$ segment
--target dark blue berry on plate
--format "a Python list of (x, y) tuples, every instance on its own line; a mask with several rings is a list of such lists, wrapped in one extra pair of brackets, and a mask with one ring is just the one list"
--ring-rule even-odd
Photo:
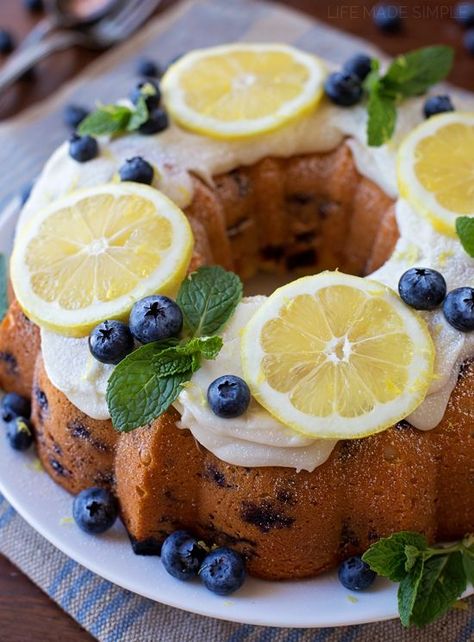
[(365, 54), (358, 54), (355, 55), (345, 62), (342, 68), (343, 73), (349, 74), (357, 77), (361, 81), (365, 80), (365, 79), (371, 71), (372, 61), (371, 57)]
[(400, 31), (402, 24), (401, 10), (399, 6), (388, 4), (378, 4), (373, 10), (373, 21), (377, 28), (386, 33), (396, 33)]
[(95, 327), (92, 331), (89, 337), (89, 348), (91, 353), (95, 359), (102, 363), (116, 365), (134, 350), (134, 340), (131, 332), (129, 328), (126, 324), (116, 320), (106, 320)]
[(435, 270), (428, 268), (417, 267), (410, 269), (403, 274), (399, 281), (398, 288), (401, 299), (408, 305), (418, 310), (432, 310), (440, 306), (445, 298), (447, 289), (446, 282), (443, 276)]
[(466, 49), (470, 54), (474, 56), (474, 29), (470, 29), (465, 33), (463, 41)]
[(23, 0), (24, 7), (28, 10), (32, 12), (38, 12), (43, 10), (44, 8), (44, 4), (43, 0)]
[(157, 108), (150, 112), (148, 120), (139, 127), (139, 133), (146, 135), (150, 135), (158, 133), (163, 131), (168, 128), (169, 124), (169, 119), (166, 111), (161, 108)]
[(338, 576), (339, 580), (344, 587), (353, 591), (361, 591), (369, 588), (373, 583), (376, 577), (376, 573), (370, 569), (369, 565), (362, 560), (360, 556), (355, 556), (343, 561), (338, 570)]
[(239, 377), (234, 375), (226, 375), (218, 378), (211, 383), (207, 392), (207, 397), (209, 405), (213, 413), (218, 416), (224, 418), (232, 418), (240, 416), (246, 411), (249, 405), (251, 397), (249, 388), (245, 381)]
[(112, 527), (116, 520), (118, 515), (118, 504), (116, 498), (108, 490), (97, 487), (92, 487), (82, 491), (74, 498), (73, 505), (73, 516), (75, 521), (79, 528), (87, 533), (98, 534), (105, 532)]
[(82, 163), (90, 161), (98, 156), (99, 149), (97, 141), (94, 137), (88, 135), (82, 136), (75, 134), (70, 138), (69, 153), (72, 158), (78, 162)]
[(183, 326), (183, 316), (180, 308), (173, 300), (165, 296), (159, 295), (153, 295), (136, 302), (131, 311), (129, 322), (130, 328), (133, 335), (137, 340), (144, 344), (176, 337), (180, 334)]
[(457, 4), (455, 8), (455, 12), (454, 16), (456, 21), (463, 27), (474, 27), (474, 2), (462, 2)]
[(462, 332), (469, 332), (474, 331), (474, 288), (470, 287), (462, 287), (451, 291), (447, 295), (443, 305), (443, 310), (445, 318), (453, 327)]
[(223, 547), (214, 550), (207, 555), (199, 571), (199, 575), (201, 580), (207, 589), (219, 595), (225, 596), (235, 592), (241, 587), (244, 582), (246, 575), (245, 563), (243, 557), (235, 551), (231, 549)]
[(136, 105), (140, 98), (144, 97), (147, 108), (151, 111), (159, 107), (161, 99), (161, 93), (159, 84), (149, 79), (141, 82), (134, 88), (130, 94), (131, 101)]
[(11, 447), (16, 450), (21, 451), (27, 450), (33, 442), (33, 429), (29, 420), (23, 417), (19, 417), (17, 416), (7, 424), (7, 437)]
[(431, 96), (427, 98), (424, 104), (423, 111), (425, 118), (429, 118), (437, 114), (454, 111), (455, 109), (452, 103), (451, 99), (449, 95), (437, 95), (435, 96)]
[(140, 156), (138, 156), (126, 160), (124, 164), (119, 168), (119, 173), (121, 181), (128, 181), (151, 185), (154, 175), (154, 170), (152, 166)]
[(72, 129), (76, 129), (84, 119), (88, 116), (90, 112), (86, 108), (79, 105), (69, 104), (64, 109), (63, 118), (65, 125)]
[(0, 415), (2, 420), (7, 423), (18, 417), (22, 417), (29, 418), (31, 413), (31, 401), (28, 399), (16, 393), (8, 393), (2, 398), (0, 406)]
[(206, 552), (199, 544), (188, 532), (181, 530), (173, 533), (167, 537), (163, 543), (161, 551), (161, 560), (164, 567), (167, 572), (174, 577), (180, 580), (185, 581), (197, 576), (202, 563), (205, 557)]
[(15, 43), (12, 34), (8, 31), (6, 29), (0, 28), (0, 54), (8, 54), (12, 52), (15, 46)]
[(161, 76), (161, 69), (158, 63), (151, 59), (147, 58), (142, 58), (137, 61), (137, 65), (136, 69), (138, 75), (143, 76), (147, 78), (157, 78)]
[(341, 107), (349, 107), (359, 103), (363, 95), (363, 89), (360, 80), (355, 75), (342, 72), (332, 72), (327, 78), (325, 82), (325, 93), (332, 102)]

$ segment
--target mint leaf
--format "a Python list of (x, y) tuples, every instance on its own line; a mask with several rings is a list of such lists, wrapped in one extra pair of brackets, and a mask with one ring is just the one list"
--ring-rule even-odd
[(144, 96), (142, 95), (139, 99), (137, 103), (134, 111), (132, 112), (126, 128), (130, 132), (137, 130), (143, 124), (148, 120), (149, 113)]
[(108, 383), (106, 398), (114, 427), (121, 432), (127, 432), (151, 422), (165, 412), (178, 396), (183, 383), (189, 380), (192, 375), (191, 371), (176, 371), (170, 376), (171, 368), (166, 370), (165, 365), (155, 365), (155, 359), (162, 349), (158, 342), (142, 346), (122, 360), (113, 371)]
[(78, 131), (79, 135), (108, 135), (120, 133), (127, 130), (132, 114), (132, 110), (125, 106), (117, 105), (103, 105), (93, 112), (82, 121), (79, 126)]
[(401, 581), (398, 590), (398, 606), (401, 623), (406, 627), (410, 625), (413, 608), (417, 597), (422, 575), (423, 573), (424, 563), (423, 559), (418, 559), (415, 565), (412, 569), (410, 573), (406, 574)]
[(397, 115), (395, 101), (392, 97), (384, 94), (379, 85), (375, 85), (369, 96), (368, 106), (367, 137), (369, 146), (379, 147), (391, 139), (395, 130)]
[(421, 577), (412, 610), (410, 622), (419, 626), (425, 626), (444, 614), (458, 599), (466, 588), (466, 577), (464, 571), (461, 552), (457, 551), (444, 555), (439, 555), (431, 557), (425, 561)]
[(456, 219), (456, 232), (459, 238), (464, 249), (469, 256), (474, 258), (474, 217), (470, 216), (461, 216)]
[(474, 586), (474, 551), (472, 552), (465, 548), (462, 552), (462, 557), (464, 572), (469, 583)]
[(185, 344), (176, 348), (180, 354), (189, 354), (200, 353), (205, 358), (211, 360), (215, 359), (218, 355), (223, 345), (223, 341), (221, 337), (217, 336), (210, 337), (196, 337), (191, 339)]
[(156, 375), (161, 378), (171, 377), (177, 375), (192, 372), (194, 364), (192, 354), (188, 355), (184, 354), (177, 354), (176, 348), (170, 348), (153, 356), (152, 364)]
[(0, 322), (4, 317), (9, 307), (8, 296), (8, 286), (7, 263), (4, 254), (0, 253)]
[(178, 294), (177, 302), (182, 311), (186, 330), (193, 336), (213, 335), (219, 331), (233, 313), (242, 296), (242, 284), (238, 276), (217, 266), (202, 267), (190, 275), (183, 283)]
[(422, 550), (410, 544), (406, 544), (404, 548), (405, 558), (405, 571), (408, 572), (412, 569), (416, 562), (419, 557), (422, 556)]
[[(405, 578), (407, 574), (407, 568), (414, 556), (413, 548), (418, 551), (423, 551), (427, 549), (427, 542), (425, 537), (417, 533), (405, 531), (394, 534), (387, 538), (383, 538), (371, 546), (364, 554), (362, 558), (377, 574), (386, 577), (395, 582), (399, 582)], [(407, 556), (406, 549), (407, 545), (411, 547)]]
[(401, 98), (422, 95), (433, 85), (445, 78), (451, 70), (454, 58), (454, 51), (448, 46), (430, 46), (413, 51), (397, 57), (391, 64), (386, 74), (382, 80), (383, 90), (388, 94)]

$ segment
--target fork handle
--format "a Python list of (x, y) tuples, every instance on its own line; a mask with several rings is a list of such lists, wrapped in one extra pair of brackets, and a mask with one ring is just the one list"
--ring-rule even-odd
[(58, 31), (50, 36), (23, 49), (12, 55), (8, 61), (0, 70), (0, 99), (6, 88), (22, 76), (26, 71), (32, 67), (38, 62), (54, 52), (63, 50), (76, 44), (80, 44), (82, 40), (80, 34), (70, 31)]

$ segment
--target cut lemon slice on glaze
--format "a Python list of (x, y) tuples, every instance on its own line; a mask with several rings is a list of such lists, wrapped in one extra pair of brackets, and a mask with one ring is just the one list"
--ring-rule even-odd
[(285, 45), (255, 44), (236, 44), (194, 51), (184, 56), (171, 66), (163, 78), (162, 85), (165, 103), (175, 120), (185, 127), (213, 137), (226, 138), (236, 138), (256, 135), (279, 127), (288, 121), (314, 108), (322, 95), (326, 69), (318, 58)]
[(410, 133), (400, 147), (398, 155), (398, 174), (400, 193), (422, 214), (428, 217), (434, 227), (443, 233), (454, 235), (456, 217), (461, 216), (474, 216), (474, 113), (453, 112), (431, 117)]
[(11, 262), (11, 275), (16, 296), (28, 316), (39, 325), (68, 336), (84, 336), (97, 324), (104, 319), (125, 317), (136, 300), (153, 293), (169, 293), (175, 290), (184, 277), (192, 253), (193, 237), (186, 217), (169, 199), (153, 188), (133, 183), (106, 185), (76, 192), (38, 212), (22, 231), (16, 240)]
[(242, 361), (245, 378), (255, 398), (275, 417), (298, 432), (317, 438), (358, 438), (382, 431), (410, 414), (424, 398), (432, 378), (434, 351), (431, 338), (423, 320), (405, 305), (393, 291), (377, 282), (334, 272), (327, 272), (300, 279), (277, 290), (258, 310), (244, 330), (242, 342)]

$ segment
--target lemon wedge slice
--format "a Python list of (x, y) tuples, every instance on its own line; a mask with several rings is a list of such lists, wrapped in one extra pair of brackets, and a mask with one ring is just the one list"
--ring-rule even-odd
[(235, 44), (194, 51), (184, 56), (171, 66), (164, 76), (161, 84), (166, 105), (173, 118), (183, 126), (199, 133), (218, 138), (238, 138), (251, 136), (275, 129), (315, 107), (322, 95), (326, 70), (322, 62), (314, 56), (285, 45), (255, 44)]
[(431, 117), (411, 132), (401, 145), (398, 154), (398, 178), (400, 193), (413, 205), (416, 210), (429, 219), (434, 227), (443, 234), (455, 235), (455, 221), (458, 216), (474, 216), (474, 113), (453, 112)]
[(11, 276), (16, 296), (28, 317), (41, 326), (67, 336), (85, 336), (98, 323), (105, 319), (126, 317), (134, 302), (143, 297), (158, 292), (167, 294), (175, 291), (184, 277), (193, 249), (193, 236), (186, 216), (160, 192), (150, 187), (131, 183), (109, 184), (86, 190), (81, 190), (53, 203), (35, 215), (17, 237), (11, 261)]
[(294, 430), (315, 438), (346, 439), (359, 438), (382, 431), (408, 415), (423, 401), (432, 379), (434, 356), (434, 347), (425, 323), (418, 314), (408, 308), (394, 292), (380, 283), (335, 272), (325, 272), (318, 275), (301, 278), (275, 291), (255, 314), (242, 332), (242, 363), (245, 378), (254, 396), (271, 414)]

